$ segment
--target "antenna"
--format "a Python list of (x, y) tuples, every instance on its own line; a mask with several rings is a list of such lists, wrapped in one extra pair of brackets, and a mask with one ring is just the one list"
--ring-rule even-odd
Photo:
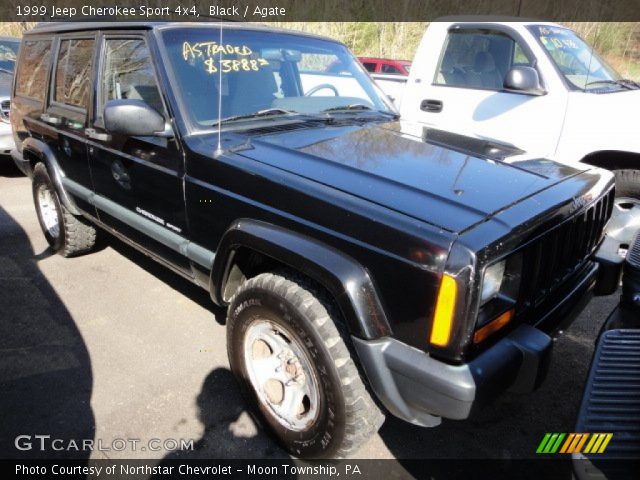
[[(218, 71), (219, 75), (218, 96), (218, 139), (216, 151), (213, 153), (216, 157), (220, 156), (223, 152), (221, 141), (221, 131), (222, 109), (222, 57), (223, 53), (221, 48), (219, 51), (219, 62)], [(221, 19), (220, 23), (219, 44), (221, 47), (223, 44), (223, 23)]]

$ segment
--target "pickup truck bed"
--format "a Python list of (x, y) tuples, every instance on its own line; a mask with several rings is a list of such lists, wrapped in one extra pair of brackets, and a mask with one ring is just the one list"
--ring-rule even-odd
[[(606, 478), (611, 479), (636, 478), (640, 468), (640, 311), (637, 304), (639, 293), (637, 275), (640, 271), (640, 233), (626, 256), (622, 301), (606, 321), (596, 347), (589, 376), (587, 381), (575, 431), (591, 433), (580, 453), (573, 453), (574, 467), (577, 477), (581, 479)], [(599, 433), (601, 438), (595, 436)]]

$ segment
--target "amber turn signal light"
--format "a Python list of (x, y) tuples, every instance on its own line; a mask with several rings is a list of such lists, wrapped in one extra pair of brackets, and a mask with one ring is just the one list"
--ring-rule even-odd
[(514, 313), (514, 309), (510, 309), (497, 317), (490, 322), (486, 325), (476, 331), (474, 335), (473, 340), (475, 344), (481, 343), (483, 341), (488, 337), (505, 326), (510, 322), (513, 317)]
[(449, 343), (453, 322), (457, 292), (457, 284), (454, 278), (444, 273), (442, 279), (434, 315), (433, 324), (430, 337), (430, 343), (437, 346), (445, 346)]

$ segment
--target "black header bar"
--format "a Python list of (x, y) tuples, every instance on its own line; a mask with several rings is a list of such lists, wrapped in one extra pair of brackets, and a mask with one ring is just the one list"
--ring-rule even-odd
[(547, 21), (570, 21), (627, 22), (640, 21), (640, 0), (145, 0), (39, 0), (3, 0), (0, 12), (0, 22), (77, 21), (217, 21), (221, 19), (233, 21), (258, 22), (340, 22), (349, 21), (368, 22), (433, 21), (441, 17), (456, 16), (488, 16), (504, 21), (508, 16), (514, 21), (521, 19), (533, 19)]

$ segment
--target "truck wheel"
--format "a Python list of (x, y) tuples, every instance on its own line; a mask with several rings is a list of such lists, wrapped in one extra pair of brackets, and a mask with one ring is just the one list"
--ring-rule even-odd
[(32, 185), (34, 202), (39, 222), (46, 239), (53, 250), (65, 257), (72, 257), (89, 251), (93, 248), (96, 238), (96, 230), (84, 220), (71, 214), (61, 203), (44, 164), (40, 163), (34, 168)]
[(607, 229), (607, 235), (613, 238), (621, 244), (628, 247), (634, 237), (635, 232), (640, 228), (640, 170), (615, 170), (616, 192), (616, 196), (612, 216)]
[(330, 311), (329, 303), (321, 300), (312, 287), (302, 280), (288, 276), (265, 273), (250, 279), (239, 288), (229, 306), (227, 322), (227, 342), (230, 365), (260, 419), (275, 435), (284, 448), (297, 457), (310, 458), (343, 458), (353, 453), (375, 433), (385, 419), (366, 389)]

